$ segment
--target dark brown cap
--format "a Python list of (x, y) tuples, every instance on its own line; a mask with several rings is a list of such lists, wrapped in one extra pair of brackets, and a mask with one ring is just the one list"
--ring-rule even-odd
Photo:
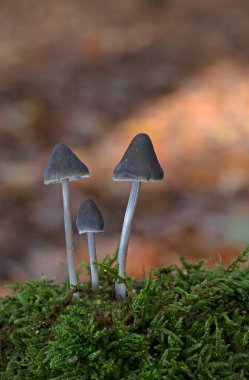
[(95, 203), (92, 199), (86, 199), (80, 206), (76, 222), (79, 234), (90, 232), (102, 232), (104, 229), (104, 221), (101, 213), (99, 209)]
[(150, 137), (144, 133), (140, 133), (134, 137), (127, 149), (123, 157), (119, 163), (116, 167), (113, 174), (113, 180), (118, 181), (139, 181), (160, 180), (164, 177), (164, 173), (159, 163), (152, 144)]
[(82, 178), (89, 177), (89, 171), (86, 165), (82, 163), (76, 155), (65, 145), (60, 143), (55, 147), (53, 151), (50, 159), (44, 172), (44, 184), (48, 184), (59, 183), (63, 180), (67, 179), (71, 181), (76, 180)]

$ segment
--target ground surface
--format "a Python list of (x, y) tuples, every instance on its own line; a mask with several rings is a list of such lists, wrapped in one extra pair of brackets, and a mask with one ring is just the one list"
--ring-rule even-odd
[(128, 297), (126, 302), (118, 302), (113, 295), (113, 283), (116, 278), (116, 272), (110, 265), (110, 260), (107, 258), (100, 269), (100, 286), (98, 294), (93, 294), (86, 283), (82, 283), (78, 289), (80, 298), (76, 301), (67, 285), (59, 286), (44, 278), (40, 281), (29, 281), (22, 285), (12, 284), (13, 296), (0, 299), (0, 376), (2, 380), (39, 379), (109, 380), (149, 380), (153, 379), (184, 380), (196, 379), (201, 380), (247, 380), (249, 375), (249, 333), (249, 268), (239, 268), (247, 259), (248, 249), (227, 268), (219, 264), (215, 269), (203, 269), (201, 262), (191, 265), (183, 261), (181, 267), (173, 266), (161, 268), (142, 281), (127, 280)]

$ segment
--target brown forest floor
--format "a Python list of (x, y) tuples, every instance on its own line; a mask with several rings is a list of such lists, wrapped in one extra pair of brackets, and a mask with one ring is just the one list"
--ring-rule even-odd
[[(60, 262), (65, 260), (60, 187), (56, 186), (45, 187), (42, 183), (42, 172), (54, 145), (59, 142), (67, 143), (88, 166), (92, 174), (91, 179), (73, 184), (72, 189), (74, 218), (81, 201), (87, 196), (93, 197), (103, 211), (106, 225), (106, 232), (96, 238), (100, 258), (116, 249), (129, 189), (129, 184), (113, 183), (111, 179), (113, 169), (133, 136), (139, 132), (149, 132), (166, 175), (164, 182), (143, 184), (135, 221), (128, 259), (128, 272), (133, 275), (141, 275), (142, 269), (177, 262), (180, 254), (191, 261), (205, 256), (212, 265), (217, 259), (227, 263), (248, 241), (249, 219), (249, 42), (249, 2), (241, 0), (235, 1), (164, 0), (150, 1), (61, 1), (2, 0), (0, 6), (0, 252), (0, 279), (5, 282), (30, 277), (39, 278), (41, 271), (60, 280), (66, 273)], [(75, 235), (75, 243), (77, 263), (83, 258), (87, 259), (86, 240)]]

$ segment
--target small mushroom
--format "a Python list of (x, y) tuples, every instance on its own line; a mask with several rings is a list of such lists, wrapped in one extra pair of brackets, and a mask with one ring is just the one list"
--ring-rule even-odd
[(63, 203), (64, 209), (64, 219), (65, 233), (67, 256), (68, 269), (70, 286), (74, 288), (77, 284), (77, 278), (74, 265), (74, 256), (72, 223), (70, 203), (69, 185), (69, 181), (77, 180), (77, 179), (89, 177), (89, 173), (88, 169), (70, 149), (65, 144), (57, 144), (53, 151), (50, 159), (44, 172), (44, 184), (48, 185), (58, 183), (62, 184)]
[[(150, 180), (160, 180), (165, 176), (159, 163), (151, 141), (148, 135), (144, 133), (140, 133), (134, 137), (121, 160), (114, 170), (113, 179), (115, 181), (131, 181), (132, 183), (130, 195), (124, 219), (120, 242), (119, 246), (117, 262), (118, 262), (118, 273), (120, 277), (125, 277), (125, 271), (128, 246), (132, 223), (136, 207), (141, 182), (146, 182)], [(116, 282), (115, 285), (115, 290), (116, 298), (121, 296), (125, 301), (126, 297), (126, 289), (125, 284)]]
[(86, 199), (80, 206), (79, 211), (76, 222), (79, 234), (87, 233), (89, 252), (91, 273), (92, 287), (92, 291), (95, 292), (98, 290), (99, 283), (98, 270), (94, 262), (97, 261), (95, 243), (94, 237), (94, 233), (101, 232), (104, 230), (104, 221), (101, 213), (94, 201), (90, 199)]

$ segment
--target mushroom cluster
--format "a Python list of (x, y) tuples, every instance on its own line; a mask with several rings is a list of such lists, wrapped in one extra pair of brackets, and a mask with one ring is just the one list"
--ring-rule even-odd
[[(113, 177), (113, 181), (132, 181), (131, 190), (124, 218), (120, 241), (118, 251), (117, 262), (119, 278), (125, 278), (125, 272), (129, 240), (140, 188), (142, 182), (161, 180), (165, 176), (159, 163), (150, 138), (146, 133), (140, 133), (134, 137), (124, 154), (124, 156), (114, 170)], [(58, 144), (54, 149), (50, 159), (44, 172), (44, 184), (48, 185), (56, 183), (62, 183), (62, 191), (64, 214), (65, 237), (67, 256), (68, 271), (70, 286), (74, 289), (77, 285), (77, 278), (74, 263), (73, 233), (69, 189), (69, 181), (85, 178), (90, 176), (87, 166), (64, 144)], [(87, 199), (81, 203), (76, 221), (76, 224), (79, 234), (87, 233), (90, 263), (92, 292), (97, 292), (99, 285), (98, 269), (96, 265), (97, 259), (94, 236), (95, 233), (104, 231), (104, 221), (101, 213), (94, 201), (91, 199)], [(126, 299), (126, 288), (124, 283), (115, 282), (115, 294), (116, 298)]]

